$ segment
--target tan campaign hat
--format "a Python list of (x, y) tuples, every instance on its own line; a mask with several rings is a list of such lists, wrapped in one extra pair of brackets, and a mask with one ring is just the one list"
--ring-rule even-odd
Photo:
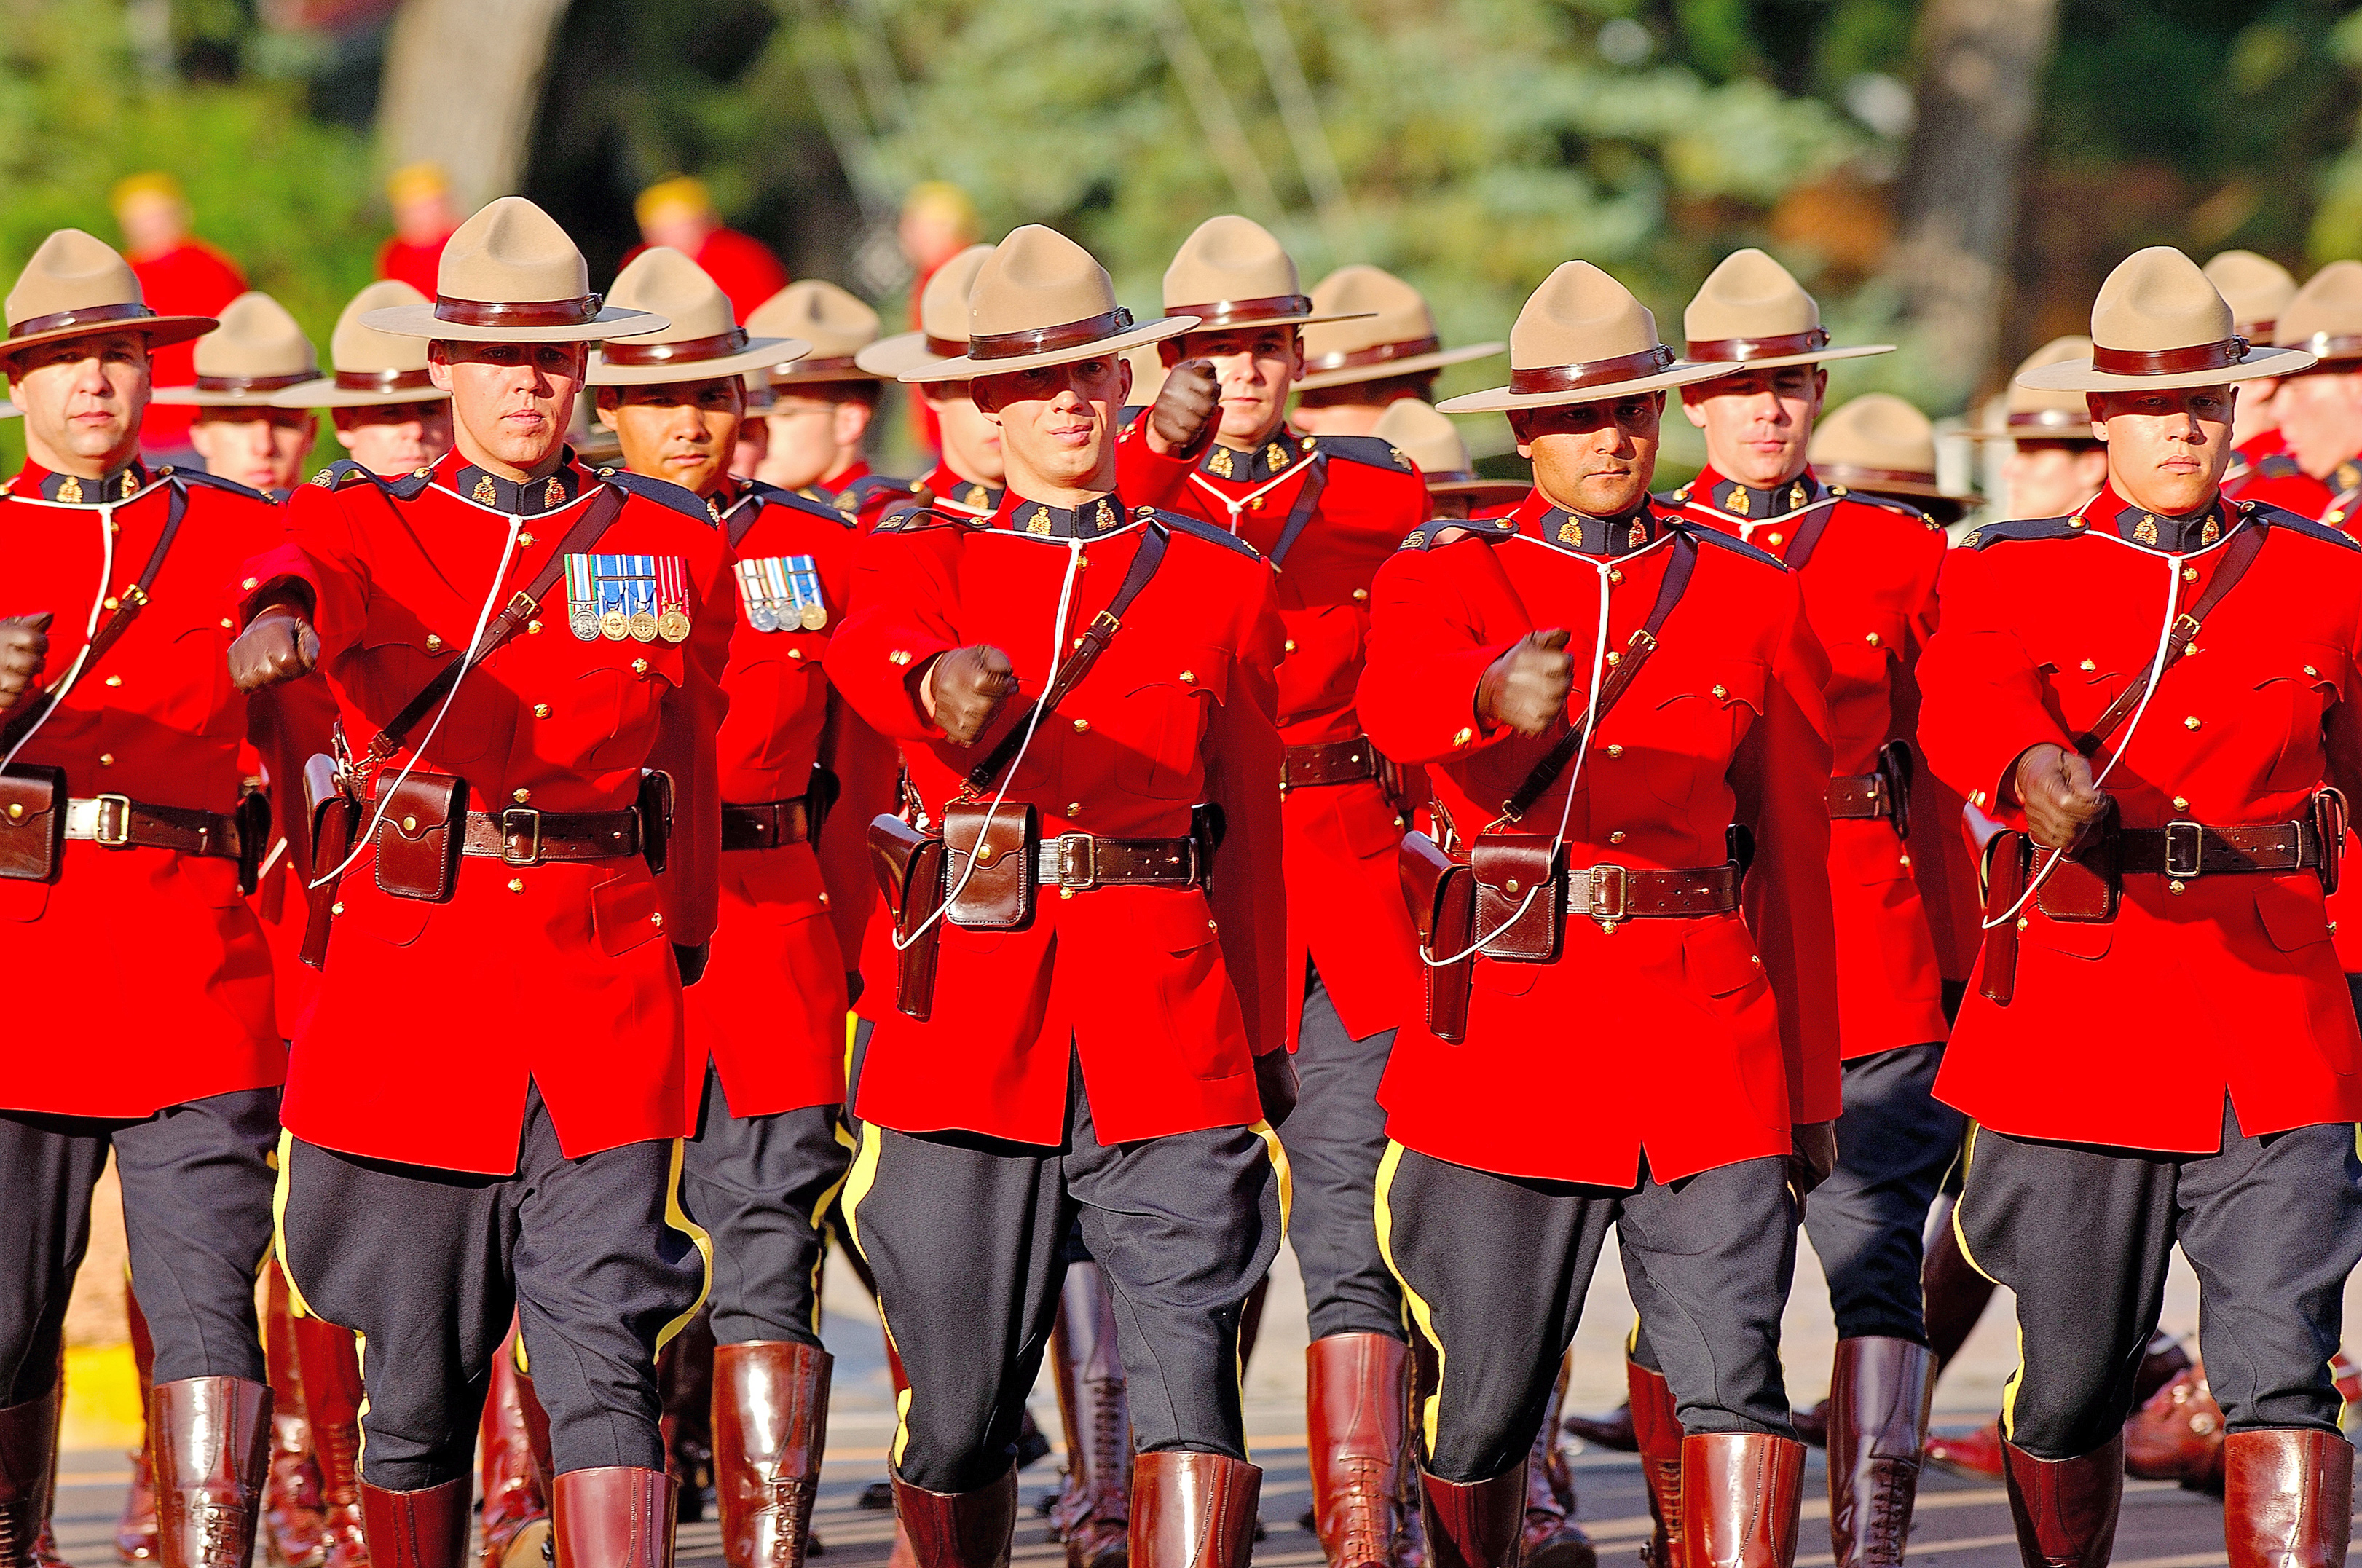
[(1937, 459), (1934, 426), (1926, 415), (1902, 397), (1875, 392), (1853, 398), (1821, 418), (1808, 447), (1808, 459), (1816, 476), (1827, 483), (1880, 493), (1970, 501), (1974, 498), (1950, 495), (1937, 484)]
[(277, 393), (320, 378), (315, 350), (299, 325), (287, 310), (270, 295), (249, 290), (225, 306), (217, 327), (196, 341), (194, 385), (156, 388), (151, 402), (170, 405), (276, 407)]
[(1298, 392), (1417, 373), (1500, 353), (1507, 345), (1497, 341), (1442, 349), (1434, 317), (1424, 296), (1408, 283), (1377, 267), (1357, 263), (1334, 271), (1315, 286), (1309, 298), (1315, 312), (1349, 313), (1308, 330), (1302, 335), (1306, 373), (1294, 383)]
[(1047, 227), (1029, 224), (1012, 231), (983, 263), (970, 290), (967, 351), (960, 356), (933, 360), (901, 373), (900, 379), (910, 383), (956, 381), (1109, 355), (1179, 335), (1198, 327), (1197, 316), (1168, 316), (1142, 326), (1119, 303), (1106, 271), (1078, 244)]
[(1697, 382), (1728, 373), (1729, 366), (1680, 360), (1660, 338), (1654, 317), (1618, 281), (1589, 262), (1572, 260), (1561, 264), (1529, 297), (1513, 326), (1509, 341), (1510, 376), (1508, 385), (1453, 398), (1437, 406), (1445, 414), (1489, 412), (1591, 403)]
[(968, 297), (976, 278), (995, 247), (979, 243), (966, 248), (938, 267), (927, 282), (920, 301), (920, 329), (881, 339), (856, 353), (855, 362), (863, 370), (882, 378), (899, 378), (903, 372), (931, 359), (958, 356), (967, 350)]
[(2095, 300), (2092, 316), (2092, 348), (2087, 357), (2019, 372), (2018, 383), (2041, 390), (2084, 392), (2198, 387), (2292, 373), (2313, 364), (2312, 355), (2290, 349), (2253, 346), (2235, 333), (2231, 308), (2193, 261), (2172, 247), (2150, 247), (2136, 252), (2113, 270)]
[(2094, 442), (2088, 406), (2081, 392), (2052, 391), (2027, 386), (2022, 379), (2026, 373), (2046, 366), (2088, 360), (2092, 351), (2091, 339), (2078, 334), (2055, 338), (2026, 357), (2014, 370), (2003, 400), (2005, 415), (2003, 423), (1963, 428), (1959, 434), (1971, 440), (2058, 440)]
[(669, 323), (657, 333), (605, 340), (593, 359), (587, 378), (590, 384), (602, 386), (666, 384), (738, 375), (787, 362), (808, 351), (810, 345), (793, 337), (754, 337), (735, 324), (732, 304), (713, 280), (688, 256), (668, 247), (652, 247), (636, 257), (617, 278), (608, 296), (620, 306), (650, 310)]
[(422, 339), (386, 334), (366, 326), (362, 317), (377, 310), (426, 303), (415, 288), (398, 280), (381, 280), (365, 286), (346, 306), (331, 337), (331, 374), (285, 388), (271, 397), (272, 405), (288, 408), (359, 407), (444, 400), (450, 394), (434, 386), (428, 375), (426, 345)]
[(1468, 494), (1480, 504), (1521, 499), (1532, 486), (1523, 481), (1477, 477), (1466, 445), (1451, 420), (1426, 403), (1405, 397), (1388, 403), (1371, 434), (1384, 440), (1418, 468), (1429, 491), (1437, 494)]
[(1197, 331), (1218, 331), (1243, 326), (1294, 325), (1340, 321), (1374, 314), (1364, 309), (1322, 311), (1300, 289), (1297, 267), (1278, 240), (1260, 225), (1237, 215), (1222, 215), (1203, 222), (1185, 241), (1164, 276), (1163, 295), (1165, 317), (1194, 316)]
[(822, 279), (799, 280), (778, 292), (751, 313), (746, 323), (748, 331), (805, 342), (810, 346), (802, 358), (785, 357), (770, 370), (774, 387), (803, 381), (889, 380), (856, 365), (857, 353), (877, 342), (881, 323), (876, 310), (845, 290)]
[(2362, 358), (2362, 262), (2341, 260), (2325, 265), (2296, 293), (2279, 319), (2276, 343), (2309, 353), (2326, 367), (2347, 372), (2354, 369), (2350, 362)]
[(1732, 370), (1772, 368), (1867, 357), (1893, 351), (1893, 345), (1832, 346), (1815, 300), (1779, 262), (1760, 249), (1749, 248), (1732, 252), (1709, 274), (1684, 312), (1683, 323), (1688, 359), (1716, 363)]
[(2201, 270), (2232, 308), (2236, 332), (2257, 343), (2274, 341), (2278, 321), (2298, 292), (2297, 282), (2286, 268), (2251, 250), (2235, 249), (2217, 254)]
[(438, 266), (436, 301), (375, 310), (363, 318), (365, 325), (387, 334), (447, 341), (587, 342), (609, 337), (651, 333), (668, 325), (652, 313), (610, 306), (590, 290), (587, 262), (569, 237), (542, 209), (523, 197), (499, 197), (467, 220), (447, 239)]
[(0, 359), (35, 345), (102, 332), (137, 330), (146, 337), (151, 348), (185, 341), (215, 329), (215, 317), (185, 315), (161, 315), (147, 306), (136, 274), (120, 255), (104, 242), (81, 230), (69, 228), (53, 231), (33, 253), (6, 300), (6, 337), (0, 341)]

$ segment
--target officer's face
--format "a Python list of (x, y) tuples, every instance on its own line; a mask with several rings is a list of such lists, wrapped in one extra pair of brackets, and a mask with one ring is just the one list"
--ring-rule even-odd
[(1826, 389), (1826, 370), (1808, 365), (1750, 370), (1683, 388), (1683, 409), (1690, 423), (1705, 432), (1710, 463), (1722, 476), (1761, 490), (1794, 480), (1805, 468), (1807, 448)]
[(243, 408), (201, 409), (190, 430), (191, 443), (204, 460), (207, 471), (259, 491), (289, 490), (301, 480), (303, 460), (316, 437), (316, 418), (310, 411)]
[(150, 394), (149, 349), (144, 336), (127, 332), (69, 339), (36, 347), (5, 363), (11, 381), (9, 396), (24, 414), (28, 456), (50, 471), (100, 475), (128, 463), (138, 451), (140, 423)]
[[(2362, 450), (2362, 372), (2311, 372), (2280, 381), (2270, 404), (2293, 457), (2308, 472), (2323, 475)], [(2239, 392), (2243, 408), (2251, 393), (2244, 383)]]
[(452, 447), (452, 424), (448, 403), (437, 401), (337, 409), (335, 414), (336, 437), (354, 460), (370, 472), (390, 477), (404, 475), (432, 465)]
[(946, 383), (928, 388), (927, 402), (938, 419), (944, 458), (950, 469), (963, 478), (996, 485), (1005, 477), (1005, 461), (1001, 450), (1001, 427), (977, 409), (966, 383)]
[(2006, 464), (2007, 512), (2012, 517), (2036, 518), (2066, 516), (2097, 492), (2107, 478), (2106, 450), (2087, 444), (2049, 441), (2018, 441)]
[(1519, 453), (1532, 463), (1537, 487), (1557, 506), (1595, 516), (1616, 516), (1629, 511), (1644, 499), (1653, 476), (1659, 444), (1663, 392), (1640, 393), (1610, 402), (1515, 411), (1510, 417)]
[(589, 347), (583, 343), (436, 342), (430, 343), (428, 370), (434, 385), (450, 392), (455, 442), (468, 461), (513, 480), (527, 477), (557, 458), (585, 372)]
[(1120, 357), (1110, 355), (976, 379), (969, 384), (976, 406), (1001, 430), (1005, 478), (1020, 494), (1056, 503), (1061, 492), (1105, 493), (1115, 489), (1115, 417), (1131, 388), (1131, 369)]
[(2096, 434), (2107, 442), (2110, 483), (2124, 500), (2143, 509), (2170, 516), (2187, 515), (2212, 502), (2230, 459), (2234, 392), (2229, 386), (2094, 392), (2087, 398)]
[(674, 482), (701, 496), (713, 493), (726, 476), (744, 412), (745, 384), (737, 376), (722, 376), (693, 382), (601, 389), (597, 414), (600, 424), (618, 434), (624, 466), (633, 472)]
[(1278, 429), (1294, 381), (1302, 373), (1300, 334), (1295, 326), (1263, 326), (1186, 335), (1160, 345), (1160, 353), (1168, 367), (1191, 358), (1210, 360), (1220, 391), (1218, 438), (1241, 447), (1255, 446)]
[(796, 392), (785, 387), (775, 389), (775, 403), (767, 414), (768, 450), (759, 474), (765, 482), (797, 491), (831, 477), (857, 460), (874, 410), (871, 404), (859, 399)]

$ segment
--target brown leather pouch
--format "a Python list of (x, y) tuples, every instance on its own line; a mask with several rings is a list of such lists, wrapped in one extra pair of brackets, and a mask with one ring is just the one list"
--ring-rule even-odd
[(306, 759), (304, 776), (313, 882), (305, 888), (307, 910), (306, 929), (298, 957), (315, 970), (324, 967), (340, 878), (339, 869), (350, 852), (359, 826), (359, 805), (338, 788), (337, 759), (326, 754), (315, 754)]
[(939, 836), (921, 832), (896, 815), (882, 814), (873, 818), (868, 834), (873, 869), (892, 923), (897, 944), (897, 1007), (903, 1013), (923, 1022), (931, 1017), (941, 923), (929, 921), (942, 903), (944, 892), (944, 842)]
[(966, 929), (1001, 931), (1024, 930), (1033, 919), (1040, 830), (1038, 811), (1033, 805), (1003, 802), (995, 809), (988, 801), (950, 804), (943, 812), (948, 919)]
[(2309, 814), (2319, 841), (2320, 862), (2317, 870), (2325, 894), (2335, 895), (2341, 884), (2342, 856), (2349, 823), (2346, 803), (2341, 790), (2324, 789), (2315, 793), (2309, 804)]
[(1475, 933), (1485, 939), (1480, 950), (1485, 957), (1506, 962), (1555, 963), (1562, 950), (1566, 911), (1567, 888), (1562, 850), (1552, 836), (1523, 834), (1480, 834), (1469, 845), (1473, 877)]
[[(2123, 888), (2121, 823), (2113, 804), (2087, 846), (2076, 854), (2059, 858), (2036, 895), (2035, 904), (2046, 917), (2065, 923), (2108, 923), (2116, 918)], [(2035, 845), (2037, 866), (2050, 858), (2047, 851)]]
[[(1398, 854), (1398, 879), (1426, 959), (1449, 957), (1468, 948), (1473, 933), (1474, 881), (1468, 867), (1452, 859), (1427, 834), (1414, 831), (1404, 835)], [(1474, 960), (1473, 952), (1447, 965), (1422, 962), (1426, 978), (1428, 1025), (1437, 1039), (1455, 1043), (1464, 1039)]]
[(64, 769), (49, 766), (17, 764), (0, 771), (0, 878), (56, 883), (61, 872), (68, 794)]
[(374, 875), (379, 888), (390, 895), (434, 902), (447, 901), (456, 889), (456, 878), (464, 841), (468, 790), (466, 781), (457, 777), (414, 771), (385, 798), (374, 836)]
[(2013, 999), (2019, 933), (2017, 915), (2003, 920), (2023, 894), (2030, 867), (2030, 842), (2022, 833), (2002, 832), (1986, 845), (1984, 919), (1998, 922), (1982, 932), (1982, 962), (1979, 992), (1999, 1005), (2006, 1006)]

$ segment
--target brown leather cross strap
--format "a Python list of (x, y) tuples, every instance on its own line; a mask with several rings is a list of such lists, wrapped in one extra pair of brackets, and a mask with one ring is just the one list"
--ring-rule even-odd
[(1193, 838), (1112, 838), (1083, 834), (1068, 834), (1041, 840), (1035, 867), (1037, 884), (1077, 890), (1113, 885), (1177, 887), (1196, 886), (1203, 882), (1206, 869), (1199, 842)]
[(2268, 526), (2260, 516), (2253, 516), (2224, 547), (2224, 555), (2203, 595), (2173, 623), (2163, 660), (2146, 667), (2085, 733), (2076, 737), (2076, 748), (2086, 756), (2095, 756), (2108, 736), (2130, 717), (2151, 688), (2153, 674), (2159, 678), (2187, 655), (2204, 621), (2248, 569), (2263, 547)]
[(1568, 914), (1612, 923), (1633, 918), (1691, 918), (1734, 911), (1739, 908), (1741, 874), (1735, 861), (1716, 867), (1671, 870), (1637, 870), (1612, 864), (1568, 869)]
[(2181, 880), (2219, 874), (2287, 872), (2315, 868), (2322, 864), (2322, 840), (2311, 822), (2292, 822), (2257, 826), (2219, 827), (2181, 821), (2158, 828), (2120, 829), (2121, 869), (2126, 873), (2159, 874)]
[(752, 804), (724, 802), (722, 806), (722, 846), (724, 851), (766, 850), (809, 841), (811, 815), (806, 796)]
[(1285, 746), (1282, 755), (1281, 788), (1285, 790), (1352, 782), (1379, 776), (1380, 756), (1366, 735), (1344, 741)]
[(105, 847), (158, 847), (194, 856), (237, 859), (241, 850), (241, 835), (237, 816), (197, 809), (165, 806), (135, 801), (121, 795), (103, 795), (93, 798), (75, 798), (69, 802), (64, 835), (69, 840), (93, 843)]
[(1861, 776), (1840, 776), (1830, 779), (1827, 793), (1828, 815), (1833, 819), (1880, 819), (1891, 815), (1885, 777), (1874, 773)]
[[(1605, 718), (1628, 690), (1656, 646), (1661, 627), (1687, 587), (1698, 556), (1698, 544), (1677, 525), (1672, 534), (1672, 555), (1667, 564), (1656, 599), (1642, 627), (1635, 631), (1625, 648), (1606, 672), (1590, 722)], [(1501, 820), (1515, 823), (1545, 794), (1580, 749), (1586, 733), (1586, 720), (1569, 701), (1568, 728), (1503, 805)]]
[(531, 866), (549, 862), (598, 861), (638, 855), (643, 841), (637, 807), (594, 812), (557, 812), (514, 806), (498, 812), (469, 812), (462, 848), (466, 856), (497, 858), (512, 866)]

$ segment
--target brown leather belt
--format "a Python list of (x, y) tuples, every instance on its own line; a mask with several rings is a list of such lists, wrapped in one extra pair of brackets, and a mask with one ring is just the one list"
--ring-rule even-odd
[(1736, 911), (1739, 908), (1740, 873), (1735, 862), (1716, 867), (1672, 870), (1637, 870), (1608, 864), (1568, 870), (1568, 913), (1609, 924), (1634, 918), (1689, 918)]
[(643, 844), (637, 808), (595, 812), (557, 812), (515, 806), (496, 813), (469, 812), (462, 848), (466, 856), (497, 858), (511, 866), (530, 866), (548, 862), (587, 862), (618, 858), (641, 853)]
[(105, 794), (93, 798), (75, 798), (69, 801), (63, 837), (109, 847), (159, 847), (191, 855), (234, 859), (240, 857), (241, 837), (237, 819), (232, 815), (139, 802), (119, 794)]
[(1887, 819), (1893, 816), (1892, 800), (1887, 779), (1883, 775), (1874, 773), (1861, 776), (1841, 776), (1830, 779), (1827, 791), (1827, 813), (1833, 819)]
[(722, 803), (722, 848), (725, 851), (766, 850), (809, 841), (811, 818), (807, 796), (753, 804)]
[(1352, 782), (1378, 777), (1381, 760), (1377, 750), (1365, 735), (1346, 741), (1286, 746), (1283, 750), (1281, 790)]
[(2207, 875), (2284, 872), (2315, 868), (2322, 864), (2322, 842), (2312, 823), (2293, 822), (2257, 826), (2215, 827), (2191, 822), (2175, 822), (2159, 828), (2126, 828), (2119, 831), (2123, 872), (2164, 875), (2181, 881)]
[(1038, 885), (1078, 891), (1110, 885), (1186, 888), (1203, 884), (1206, 869), (1198, 841), (1190, 837), (1127, 839), (1104, 837), (1084, 834), (1068, 834), (1041, 840), (1035, 869)]

